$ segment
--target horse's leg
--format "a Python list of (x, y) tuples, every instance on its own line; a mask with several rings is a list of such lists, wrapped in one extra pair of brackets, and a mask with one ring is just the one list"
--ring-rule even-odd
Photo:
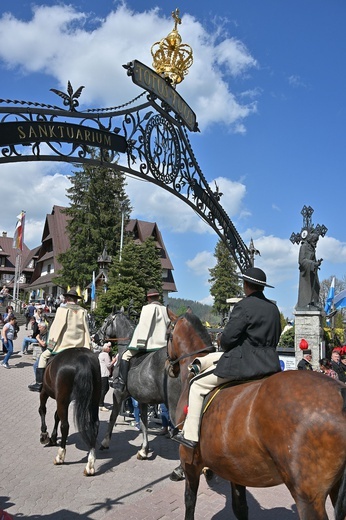
[(148, 456), (149, 448), (148, 435), (147, 431), (148, 427), (148, 405), (146, 404), (139, 403), (140, 411), (140, 426), (143, 437), (142, 442), (141, 449), (137, 453), (137, 460), (146, 460)]
[(55, 411), (54, 418), (54, 425), (50, 438), (48, 445), (51, 446), (57, 446), (57, 441), (58, 427), (60, 420), (57, 411)]
[[(194, 520), (194, 516), (197, 498), (197, 494), (199, 485), (201, 471), (202, 467), (199, 465), (189, 464), (183, 461), (183, 466), (185, 474), (185, 495), (184, 493), (185, 501), (185, 520)], [(187, 448), (180, 447), (180, 453)]]
[(320, 474), (320, 479), (315, 473), (314, 478), (317, 485), (310, 483), (310, 487), (307, 482), (299, 483), (299, 479), (294, 482), (284, 481), (289, 490), (296, 504), (299, 517), (300, 520), (328, 520), (325, 505), (329, 490), (324, 486), (322, 474)]
[(315, 497), (312, 503), (303, 498), (296, 498), (295, 500), (299, 517), (300, 520), (328, 520), (328, 518), (325, 507), (325, 503), (326, 497)]
[(101, 443), (100, 450), (109, 449), (109, 446), (112, 434), (113, 429), (121, 407), (122, 401), (129, 395), (126, 393), (124, 393), (114, 388), (113, 393), (113, 404), (110, 419), (109, 419), (107, 431), (105, 436)]
[(235, 515), (238, 520), (248, 520), (248, 509), (246, 495), (246, 488), (243, 486), (235, 484), (231, 482), (232, 504), (232, 508)]
[(46, 419), (45, 421), (46, 415), (46, 405), (48, 398), (48, 394), (47, 394), (43, 391), (41, 391), (40, 396), (40, 400), (39, 413), (41, 420), (41, 429), (40, 440), (41, 444), (46, 444), (50, 441), (49, 436), (47, 430)]
[(58, 447), (58, 452), (54, 460), (54, 465), (59, 465), (64, 463), (66, 452), (66, 443), (69, 431), (68, 414), (69, 400), (60, 398), (57, 395), (57, 414), (60, 419), (61, 423), (61, 441), (59, 449)]

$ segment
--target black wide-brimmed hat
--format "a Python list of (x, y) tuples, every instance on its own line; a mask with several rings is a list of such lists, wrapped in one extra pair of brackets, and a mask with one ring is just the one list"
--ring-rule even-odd
[(63, 294), (64, 297), (74, 297), (78, 299), (79, 299), (83, 298), (79, 295), (78, 294), (76, 290), (72, 288), (68, 292), (64, 293)]
[(274, 287), (266, 283), (266, 276), (263, 270), (260, 269), (255, 267), (250, 267), (242, 274), (238, 275), (238, 277), (250, 283), (267, 287), (274, 288)]

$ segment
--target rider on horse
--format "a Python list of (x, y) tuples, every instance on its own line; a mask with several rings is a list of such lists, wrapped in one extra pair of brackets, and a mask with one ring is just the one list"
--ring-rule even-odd
[(113, 383), (113, 388), (123, 391), (126, 385), (130, 359), (140, 352), (157, 350), (167, 345), (167, 330), (170, 320), (165, 306), (160, 303), (159, 298), (159, 291), (153, 288), (148, 290), (147, 295), (148, 304), (143, 306), (138, 324), (131, 339), (129, 347), (124, 353), (120, 361), (119, 368), (119, 375)]
[(37, 371), (36, 369), (36, 382), (27, 386), (30, 390), (40, 392), (42, 388), (44, 371), (48, 360), (52, 354), (56, 354), (68, 348), (85, 347), (91, 350), (91, 340), (89, 332), (87, 311), (77, 304), (77, 300), (81, 298), (74, 288), (64, 294), (66, 304), (58, 308), (53, 322), (49, 332), (49, 337), (47, 349), (40, 355)]
[[(227, 382), (256, 379), (281, 371), (278, 355), (276, 349), (281, 333), (280, 313), (276, 305), (265, 297), (263, 293), (264, 287), (273, 287), (266, 283), (266, 274), (259, 268), (251, 267), (239, 276), (243, 279), (245, 298), (236, 304), (221, 337), (220, 344), (224, 353), (220, 353), (220, 357), (215, 361), (215, 354), (210, 354), (202, 358), (203, 366), (210, 366), (191, 380), (190, 385), (188, 414), (184, 423), (183, 431), (173, 435), (172, 439), (190, 448), (196, 447), (199, 439), (199, 430), (201, 414), (204, 398), (214, 388)], [(198, 366), (198, 358), (192, 362), (192, 368)], [(198, 368), (194, 371), (198, 373)]]

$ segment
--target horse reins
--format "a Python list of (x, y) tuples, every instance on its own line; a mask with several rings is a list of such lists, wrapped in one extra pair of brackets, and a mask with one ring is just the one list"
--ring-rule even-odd
[(210, 346), (206, 346), (205, 348), (195, 351), (191, 353), (187, 353), (183, 354), (176, 359), (174, 360), (173, 361), (167, 353), (167, 356), (169, 363), (173, 366), (179, 362), (183, 359), (194, 356), (198, 354), (205, 353), (207, 353), (215, 351), (215, 346), (214, 348), (211, 344)]
[(207, 346), (206, 346), (202, 349), (189, 353), (187, 353), (183, 354), (176, 359), (174, 360), (169, 356), (168, 349), (169, 341), (172, 344), (174, 326), (175, 324), (172, 326), (172, 321), (169, 326), (170, 326), (170, 330), (167, 330), (167, 358), (171, 366), (173, 366), (180, 362), (181, 360), (203, 353), (207, 353), (215, 351), (215, 347), (213, 345)]

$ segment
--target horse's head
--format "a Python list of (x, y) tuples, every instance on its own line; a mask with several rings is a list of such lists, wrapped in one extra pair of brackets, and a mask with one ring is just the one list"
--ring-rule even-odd
[(105, 318), (101, 327), (97, 331), (94, 336), (94, 339), (97, 344), (103, 343), (108, 336), (108, 331), (113, 320), (114, 315), (110, 314), (109, 316)]
[(192, 313), (188, 312), (178, 317), (170, 311), (167, 311), (171, 320), (171, 331), (167, 349), (167, 355), (170, 366), (169, 370), (169, 374), (177, 377), (181, 369), (185, 368), (187, 374), (187, 365), (191, 363), (194, 357), (199, 356), (203, 356), (214, 350), (211, 338), (207, 330), (203, 325), (200, 319)]
[(95, 335), (102, 343), (107, 340), (117, 341), (118, 346), (127, 345), (131, 339), (135, 326), (133, 322), (121, 311), (115, 311), (106, 318), (105, 319), (101, 327)]
[(120, 311), (115, 314), (112, 324), (112, 333), (117, 341), (118, 345), (128, 345), (133, 334), (135, 328), (135, 324), (125, 315), (123, 311)]

